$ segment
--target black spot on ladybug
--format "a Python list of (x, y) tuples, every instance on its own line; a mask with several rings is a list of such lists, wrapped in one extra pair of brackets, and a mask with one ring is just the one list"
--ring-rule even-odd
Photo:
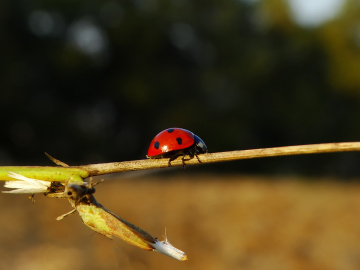
[(159, 141), (156, 141), (154, 144), (155, 149), (159, 149), (160, 145)]
[(176, 140), (180, 146), (182, 143), (182, 138), (178, 137), (177, 139), (176, 137)]
[(168, 134), (169, 133), (172, 133), (174, 130), (174, 128), (171, 128), (167, 129)]

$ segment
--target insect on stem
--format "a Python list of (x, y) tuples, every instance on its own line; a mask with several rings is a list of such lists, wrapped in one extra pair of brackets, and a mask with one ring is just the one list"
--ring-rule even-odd
[(95, 194), (94, 184), (83, 182), (85, 183), (74, 183), (68, 184), (65, 188), (64, 194), (75, 209), (58, 217), (57, 220), (60, 220), (76, 211), (78, 212), (84, 224), (93, 230), (109, 238), (117, 237), (130, 244), (149, 251), (153, 250), (181, 261), (188, 259), (184, 252), (174, 247), (166, 240), (161, 242), (142, 229), (138, 227), (118, 216), (98, 203), (93, 195)]

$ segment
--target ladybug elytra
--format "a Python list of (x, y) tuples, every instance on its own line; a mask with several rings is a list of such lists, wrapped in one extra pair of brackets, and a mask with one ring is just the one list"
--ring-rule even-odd
[(185, 165), (184, 160), (185, 156), (189, 155), (192, 159), (195, 155), (199, 162), (201, 162), (198, 157), (198, 154), (207, 153), (207, 148), (205, 144), (202, 139), (190, 131), (180, 128), (169, 128), (157, 134), (151, 142), (148, 150), (147, 157), (152, 159), (161, 158), (169, 158), (169, 166), (171, 166), (171, 161), (175, 160), (177, 157), (182, 156), (183, 166)]

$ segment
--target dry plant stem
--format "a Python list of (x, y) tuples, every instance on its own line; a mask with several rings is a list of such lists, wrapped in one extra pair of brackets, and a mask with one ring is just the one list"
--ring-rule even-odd
[[(247, 150), (243, 150), (224, 152), (211, 153), (198, 155), (202, 163), (206, 163), (221, 162), (246, 159), (292, 155), (312, 154), (338, 152), (355, 151), (360, 151), (360, 142), (344, 142), (340, 143), (329, 143), (280, 147)], [(72, 167), (87, 171), (91, 177), (92, 176), (101, 175), (111, 173), (131, 171), (160, 168), (168, 167), (168, 159), (143, 159), (145, 160), (140, 160), (120, 162), (99, 164), (95, 164)], [(171, 162), (171, 166), (182, 166), (182, 162), (181, 157)], [(199, 164), (199, 161), (195, 158), (186, 161), (186, 165), (190, 165)]]
[[(63, 167), (55, 166), (0, 166), (0, 181), (13, 181), (17, 179), (8, 176), (8, 172), (13, 172), (22, 176), (39, 180), (62, 182), (79, 182), (88, 177), (112, 173), (141, 170), (169, 167), (168, 166), (169, 159), (150, 159), (130, 161), (99, 164), (94, 164), (79, 166), (70, 166), (54, 158), (50, 157), (51, 160)], [(246, 150), (202, 154), (198, 156), (201, 163), (207, 163), (231, 161), (236, 160), (257, 158), (293, 155), (323, 153), (354, 151), (360, 151), (360, 142), (343, 142), (339, 143), (332, 143), (292, 146)], [(197, 158), (190, 159), (185, 158), (186, 165), (200, 164)], [(171, 162), (171, 166), (183, 166), (181, 157)]]

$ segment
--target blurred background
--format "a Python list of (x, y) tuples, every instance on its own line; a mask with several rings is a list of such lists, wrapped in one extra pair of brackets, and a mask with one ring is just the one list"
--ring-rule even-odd
[[(2, 125), (0, 152), (0, 165), (53, 165), (45, 156), (44, 151), (70, 165), (144, 159), (151, 139), (164, 128), (177, 127), (189, 129), (202, 138), (211, 152), (330, 142), (360, 141), (360, 2), (356, 0), (242, 0), (212, 1), (163, 0), (84, 1), (52, 0), (16, 1), (4, 0), (0, 2), (0, 117)], [(151, 175), (114, 175), (123, 181), (107, 181), (97, 188), (97, 199), (112, 211), (162, 239), (165, 226), (170, 241), (174, 246), (188, 252), (189, 263), (179, 263), (158, 254), (147, 253), (122, 243), (117, 253), (109, 240), (92, 232), (74, 215), (58, 223), (54, 218), (70, 209), (68, 203), (36, 196), (35, 208), (25, 196), (1, 194), (0, 267), (6, 269), (142, 269), (291, 269), (360, 269), (360, 227), (357, 222), (360, 206), (359, 193), (360, 155), (355, 152), (251, 160), (187, 167), (185, 171), (179, 169), (156, 171)]]

